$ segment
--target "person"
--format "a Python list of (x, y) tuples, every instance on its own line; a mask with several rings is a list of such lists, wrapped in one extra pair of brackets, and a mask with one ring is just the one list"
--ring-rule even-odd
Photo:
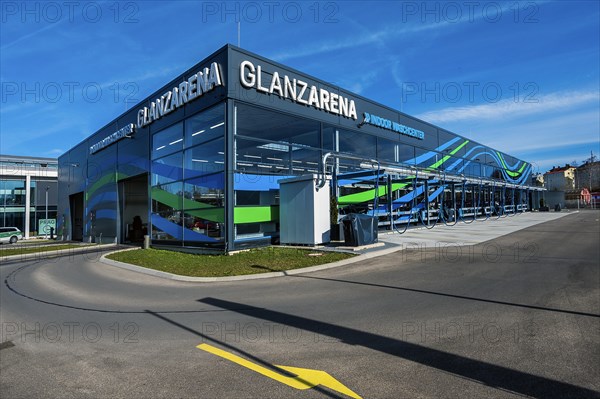
[(131, 240), (134, 241), (142, 239), (143, 234), (142, 233), (143, 225), (141, 217), (137, 215), (133, 217), (133, 222), (131, 227), (132, 231), (132, 235)]

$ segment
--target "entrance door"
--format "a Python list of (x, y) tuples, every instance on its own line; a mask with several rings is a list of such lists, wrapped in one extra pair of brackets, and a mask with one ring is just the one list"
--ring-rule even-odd
[(142, 242), (144, 235), (148, 234), (147, 228), (148, 224), (148, 174), (144, 174), (135, 177), (123, 180), (119, 182), (119, 203), (121, 227), (121, 233), (119, 241), (122, 243)]
[(71, 195), (69, 196), (70, 202), (72, 234), (71, 239), (75, 241), (83, 241), (84, 214), (84, 196), (82, 192)]

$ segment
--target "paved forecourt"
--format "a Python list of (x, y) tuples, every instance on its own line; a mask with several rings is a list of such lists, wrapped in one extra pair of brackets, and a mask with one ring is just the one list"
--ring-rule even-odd
[(577, 214), (577, 212), (528, 212), (499, 218), (493, 216), (486, 220), (480, 219), (474, 221), (467, 219), (466, 223), (460, 220), (455, 224), (451, 223), (447, 225), (439, 221), (431, 230), (424, 227), (409, 229), (403, 234), (395, 232), (384, 233), (379, 235), (379, 240), (392, 245), (399, 245), (403, 248), (412, 248), (416, 245), (421, 248), (429, 248), (447, 244), (456, 245), (474, 245), (500, 237), (535, 225), (571, 215)]

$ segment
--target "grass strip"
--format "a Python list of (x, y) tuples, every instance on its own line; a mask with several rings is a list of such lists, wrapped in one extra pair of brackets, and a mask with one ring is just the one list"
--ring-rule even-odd
[(220, 255), (190, 254), (173, 251), (152, 249), (118, 252), (107, 256), (107, 258), (148, 268), (179, 275), (197, 277), (218, 277), (244, 275), (290, 270), (329, 263), (345, 259), (354, 256), (353, 254), (334, 252), (320, 252), (308, 249), (282, 248), (269, 247), (250, 250), (229, 255)]
[(33, 247), (25, 246), (17, 248), (11, 249), (5, 249), (0, 252), (0, 257), (3, 257), (15, 255), (22, 255), (34, 253), (49, 252), (68, 249), (80, 248), (90, 246), (89, 245), (65, 244), (63, 245), (57, 245), (47, 246)]

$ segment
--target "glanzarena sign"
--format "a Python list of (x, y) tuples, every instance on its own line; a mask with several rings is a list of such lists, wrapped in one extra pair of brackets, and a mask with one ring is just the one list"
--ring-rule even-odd
[(318, 88), (313, 85), (309, 86), (308, 83), (296, 78), (291, 78), (287, 75), (280, 76), (279, 72), (275, 71), (272, 74), (268, 82), (265, 79), (266, 86), (263, 86), (263, 71), (261, 65), (254, 65), (251, 61), (245, 60), (240, 63), (240, 82), (243, 87), (247, 89), (254, 88), (257, 92), (261, 92), (267, 94), (275, 94), (284, 99), (290, 99), (296, 103), (315, 107), (317, 109), (357, 120), (356, 106), (354, 100), (348, 98), (337, 93), (329, 91), (323, 88)]
[(149, 107), (145, 107), (138, 110), (137, 119), (137, 127), (141, 128), (146, 126), (193, 100), (214, 89), (215, 87), (224, 85), (221, 73), (220, 67), (216, 62), (212, 62), (209, 68), (205, 68), (182, 82), (177, 86), (168, 91), (151, 103)]
[(364, 112), (363, 115), (364, 118), (361, 124), (368, 124), (399, 133), (408, 136), (416, 138), (422, 140), (424, 139), (424, 132), (390, 120), (374, 115)]

